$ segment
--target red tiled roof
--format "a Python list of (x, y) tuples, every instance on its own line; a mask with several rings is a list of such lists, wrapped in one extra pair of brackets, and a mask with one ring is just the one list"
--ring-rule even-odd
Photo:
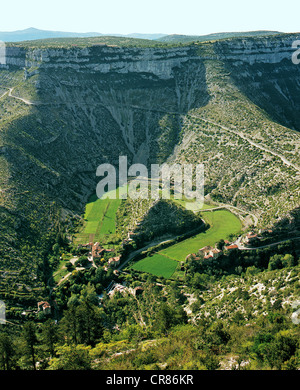
[(233, 244), (231, 245), (226, 247), (227, 251), (229, 249), (236, 249), (239, 247), (235, 244)]

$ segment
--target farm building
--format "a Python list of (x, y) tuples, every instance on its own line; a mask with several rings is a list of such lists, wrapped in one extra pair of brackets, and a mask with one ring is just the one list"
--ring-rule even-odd
[(120, 264), (120, 256), (116, 256), (118, 257), (113, 257), (108, 260), (108, 266), (111, 267), (115, 267)]
[(225, 247), (226, 250), (230, 251), (231, 250), (238, 249), (238, 246), (236, 244), (232, 244), (230, 245)]
[(199, 252), (203, 254), (204, 259), (208, 259), (211, 258), (215, 259), (219, 257), (223, 253), (220, 249), (209, 247), (211, 246), (207, 246), (200, 249), (199, 248)]
[(90, 242), (85, 244), (80, 244), (78, 245), (78, 249), (84, 249), (91, 250), (93, 245), (93, 244), (94, 243)]
[(51, 307), (49, 303), (45, 301), (40, 301), (42, 302), (38, 302), (37, 307), (38, 305), (38, 311), (42, 311), (46, 314), (51, 314)]
[(258, 240), (258, 235), (251, 232), (247, 234), (244, 241), (245, 241), (246, 244), (250, 244), (249, 245)]
[(101, 258), (103, 255), (105, 251), (106, 250), (102, 247), (101, 246), (97, 241), (92, 247), (92, 258), (93, 260), (99, 258)]

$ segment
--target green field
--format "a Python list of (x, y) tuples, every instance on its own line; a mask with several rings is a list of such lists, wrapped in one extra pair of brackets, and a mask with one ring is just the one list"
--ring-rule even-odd
[(75, 239), (76, 243), (86, 243), (90, 241), (99, 241), (105, 237), (109, 237), (110, 234), (115, 234), (116, 230), (116, 213), (121, 202), (121, 199), (100, 199), (94, 194), (90, 199), (85, 208), (84, 221), (85, 219), (84, 225), (81, 231), (77, 234)]
[(207, 245), (211, 245), (212, 246), (221, 239), (226, 239), (229, 235), (238, 233), (241, 228), (241, 221), (233, 214), (227, 210), (219, 209), (221, 210), (208, 211), (202, 213), (203, 219), (210, 224), (210, 228), (206, 231), (163, 250), (160, 253), (178, 261), (183, 261), (188, 254), (197, 252), (201, 248)]
[[(231, 234), (235, 234), (239, 232), (241, 228), (241, 222), (236, 216), (226, 209), (219, 209), (221, 210), (202, 211), (202, 218), (210, 225), (209, 229), (190, 238), (169, 247), (149, 257), (147, 257), (135, 263), (131, 268), (138, 271), (150, 273), (157, 276), (162, 276), (169, 279), (175, 272), (179, 272), (177, 268), (180, 261), (184, 261), (187, 255), (191, 253), (195, 253), (202, 247), (208, 245), (214, 246), (220, 239), (226, 239)], [(91, 241), (99, 241), (116, 233), (116, 214), (121, 202), (121, 199), (98, 199), (95, 194), (86, 205), (84, 218), (85, 222), (81, 231), (76, 236), (76, 243), (85, 243)], [(173, 200), (173, 201), (185, 206), (187, 200)], [(204, 204), (202, 208), (206, 209), (213, 208), (214, 206)]]
[(201, 248), (207, 245), (213, 246), (221, 239), (226, 239), (231, 234), (235, 234), (239, 232), (242, 226), (240, 220), (228, 210), (219, 209), (221, 210), (208, 211), (202, 212), (203, 219), (210, 224), (210, 228), (204, 232), (200, 233), (195, 236), (173, 245), (155, 254), (151, 257), (147, 257), (139, 261), (130, 268), (144, 272), (148, 272), (154, 275), (169, 278), (173, 275), (177, 267), (179, 261), (184, 261), (187, 255), (191, 253), (196, 253)]
[(170, 278), (173, 274), (178, 266), (178, 262), (160, 254), (154, 254), (153, 256), (145, 258), (139, 261), (131, 267), (132, 269), (143, 272), (147, 272), (157, 276), (161, 276), (165, 278)]

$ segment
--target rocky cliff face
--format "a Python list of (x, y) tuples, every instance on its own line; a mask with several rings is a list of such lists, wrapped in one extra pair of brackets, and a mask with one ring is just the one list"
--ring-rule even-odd
[[(0, 256), (2, 269), (22, 270), (33, 280), (41, 265), (35, 248), (40, 248), (44, 254), (48, 251), (47, 233), (52, 228), (56, 235), (60, 223), (68, 214), (81, 213), (88, 198), (95, 191), (97, 183), (96, 170), (99, 164), (106, 162), (117, 165), (119, 156), (127, 155), (129, 164), (139, 162), (148, 164), (167, 161), (205, 163), (205, 194), (217, 201), (233, 204), (246, 219), (252, 214), (262, 227), (278, 222), (299, 206), (300, 168), (299, 155), (300, 145), (298, 112), (300, 107), (300, 67), (291, 62), (292, 42), (298, 35), (257, 39), (235, 39), (170, 48), (125, 48), (104, 46), (61, 48), (30, 48), (16, 45), (7, 48), (7, 64), (0, 67)], [(32, 257), (23, 259), (21, 248), (25, 245), (32, 247)]]
[[(220, 122), (226, 122), (229, 115), (235, 129), (254, 106), (242, 108), (245, 97), (261, 108), (276, 121), (291, 128), (299, 129), (300, 124), (296, 112), (300, 107), (299, 96), (299, 68), (291, 62), (293, 40), (299, 39), (295, 34), (268, 38), (233, 39), (173, 48), (133, 48), (105, 46), (62, 48), (37, 48), (7, 47), (7, 65), (2, 67), (0, 84), (7, 88), (14, 88), (10, 97), (5, 97), (6, 109), (2, 112), (6, 130), (1, 137), (3, 146), (8, 148), (6, 154), (15, 177), (23, 177), (22, 168), (35, 173), (31, 182), (51, 196), (57, 197), (72, 209), (83, 204), (89, 194), (95, 187), (97, 166), (103, 162), (117, 164), (119, 155), (127, 155), (129, 162), (153, 163), (166, 161), (173, 154), (175, 145), (180, 144), (187, 125), (186, 116), (192, 112), (210, 119), (215, 119), (217, 111)], [(209, 172), (210, 189), (219, 185), (215, 172)], [(13, 119), (7, 114), (12, 103), (20, 115)], [(233, 104), (232, 90), (239, 90), (238, 105)], [(185, 143), (186, 147), (182, 154), (182, 158), (190, 153), (189, 144)], [(201, 160), (200, 149), (193, 152), (196, 159)], [(16, 150), (22, 151), (22, 158), (16, 158)], [(220, 146), (214, 145), (214, 154), (218, 154)], [(230, 166), (231, 157), (229, 153), (226, 157)], [(244, 126), (242, 130), (248, 134), (250, 130)], [(289, 154), (296, 161), (294, 150)], [(27, 100), (16, 100), (16, 96)]]
[(264, 110), (276, 121), (283, 125), (300, 131), (300, 119), (298, 114), (300, 107), (300, 87), (299, 83), (300, 75), (300, 65), (297, 65), (292, 62), (292, 57), (296, 49), (292, 47), (293, 42), (300, 39), (300, 35), (294, 34), (290, 35), (256, 39), (241, 39), (216, 42), (215, 47), (216, 52), (225, 65), (239, 89), (258, 106)]
[[(157, 139), (162, 133), (160, 121), (165, 115), (185, 113), (190, 109), (204, 105), (208, 98), (205, 82), (205, 70), (202, 60), (191, 48), (157, 49), (139, 49), (100, 47), (67, 50), (61, 49), (32, 49), (27, 51), (17, 48), (8, 49), (7, 67), (25, 67), (26, 84), (33, 84), (37, 92), (35, 102), (38, 110), (46, 105), (57, 108), (61, 113), (61, 118), (71, 116), (75, 132), (76, 124), (81, 121), (81, 129), (86, 135), (89, 128), (92, 132), (89, 136), (90, 144), (110, 142), (107, 131), (112, 135), (117, 134), (119, 144), (123, 142), (125, 150), (134, 161), (146, 162), (157, 157)], [(176, 141), (176, 135), (180, 130), (179, 120), (174, 131), (172, 142)]]
[(272, 37), (262, 38), (263, 37), (255, 38), (249, 38), (245, 39), (241, 38), (218, 41), (214, 44), (215, 50), (221, 60), (232, 61), (236, 64), (246, 63), (252, 65), (256, 63), (272, 64), (279, 63), (284, 60), (288, 60), (290, 62), (293, 54), (295, 50), (292, 46), (293, 42), (300, 39), (300, 34), (288, 34), (284, 35), (276, 35)]
[[(189, 110), (205, 105), (209, 99), (206, 88), (205, 69), (203, 62), (192, 47), (167, 49), (145, 48), (124, 48), (100, 46), (86, 48), (60, 49), (29, 49), (14, 47), (7, 47), (7, 65), (2, 67), (0, 84), (7, 88), (14, 88), (10, 98), (6, 97), (7, 106), (14, 105), (19, 114), (14, 120), (6, 122), (6, 130), (2, 137), (2, 143), (7, 150), (6, 154), (14, 181), (44, 192), (52, 198), (59, 199), (64, 207), (73, 210), (81, 210), (89, 195), (96, 189), (96, 170), (99, 163), (108, 162), (117, 165), (119, 156), (126, 155), (129, 163), (138, 162), (147, 164), (165, 161), (178, 141), (181, 128), (181, 115), (185, 115)], [(3, 119), (8, 115), (4, 108)], [(23, 152), (17, 158), (17, 150)], [(22, 101), (16, 97), (27, 99)]]
[(136, 73), (146, 73), (164, 80), (171, 79), (174, 77), (174, 69), (180, 67), (193, 60), (200, 62), (201, 58), (197, 55), (192, 47), (174, 48), (167, 49), (155, 48), (122, 48), (105, 46), (105, 45), (91, 47), (67, 49), (54, 49), (50, 48), (40, 49), (28, 49), (17, 47), (7, 47), (6, 54), (6, 59), (7, 67), (14, 66), (27, 68), (37, 67), (44, 70), (68, 71), (69, 70), (80, 73), (99, 74), (105, 75), (111, 73), (123, 74)]

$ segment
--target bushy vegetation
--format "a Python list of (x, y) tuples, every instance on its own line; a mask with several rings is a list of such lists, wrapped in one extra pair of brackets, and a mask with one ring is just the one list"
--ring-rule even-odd
[[(23, 66), (12, 65), (0, 71), (1, 92), (0, 173), (0, 295), (6, 306), (7, 324), (0, 324), (0, 364), (2, 369), (103, 369), (107, 368), (208, 369), (228, 368), (299, 369), (299, 326), (292, 322), (293, 303), (299, 301), (299, 248), (291, 242), (251, 252), (234, 251), (215, 260), (185, 260), (185, 255), (198, 250), (203, 244), (212, 244), (241, 228), (236, 218), (227, 218), (224, 212), (207, 214), (224, 216), (211, 222), (219, 228), (218, 235), (207, 229), (206, 235), (211, 241), (202, 241), (203, 234), (158, 253), (183, 262), (171, 275), (171, 266), (164, 272), (149, 276), (146, 269), (126, 271), (119, 276), (111, 269), (105, 270), (100, 261), (91, 267), (85, 254), (71, 244), (80, 227), (84, 231), (83, 241), (93, 234), (104, 242), (104, 235), (115, 244), (125, 237), (133, 229), (140, 239), (127, 247), (128, 252), (164, 234), (171, 236), (182, 235), (197, 227), (204, 227), (199, 217), (172, 202), (127, 201), (107, 209), (94, 201), (85, 225), (80, 217), (92, 188), (96, 187), (95, 171), (102, 162), (117, 162), (119, 155), (128, 155), (129, 164), (139, 155), (152, 163), (170, 158), (173, 162), (205, 163), (205, 195), (218, 202), (237, 206), (245, 220), (251, 215), (261, 228), (273, 226), (277, 235), (285, 238), (299, 229), (299, 152), (298, 121), (289, 108), (297, 106), (298, 86), (290, 79), (300, 71), (283, 61), (269, 67), (264, 64), (239, 68), (239, 60), (228, 64), (222, 55), (227, 54), (234, 42), (195, 44), (169, 53), (165, 44), (151, 43), (154, 57), (158, 52), (162, 59), (180, 64), (170, 68), (170, 74), (145, 72), (123, 71), (123, 57), (135, 64), (137, 53), (143, 61), (143, 46), (150, 42), (103, 37), (89, 40), (54, 40), (11, 45), (25, 48), (17, 59)], [(26, 73), (23, 68), (26, 50), (57, 48), (42, 67), (35, 50), (28, 53)], [(106, 73), (97, 71), (100, 58), (105, 66), (119, 61), (122, 67)], [(51, 306), (51, 314), (37, 309), (37, 302), (47, 300)], [(260, 78), (270, 73), (280, 84), (261, 83)], [(122, 284), (119, 291), (109, 291), (115, 281)], [(280, 91), (284, 90), (291, 99), (283, 103)], [(72, 254), (78, 255), (77, 263), (70, 264)], [(280, 44), (281, 37), (275, 37), (273, 43)], [(105, 223), (104, 230), (99, 229), (101, 220)], [(155, 254), (152, 259), (163, 260)]]
[(177, 46), (181, 44), (176, 42), (167, 43), (163, 43), (163, 42), (145, 39), (123, 37), (105, 36), (98, 36), (100, 37), (77, 38), (51, 38), (34, 40), (18, 42), (10, 42), (9, 46), (15, 47), (14, 46), (20, 47), (45, 49), (46, 48), (56, 48), (71, 49), (75, 47), (90, 47), (99, 45), (103, 46), (124, 47), (129, 47), (133, 48), (137, 47), (144, 48), (142, 47), (167, 48)]
[[(203, 272), (201, 281), (190, 265), (184, 284), (138, 273), (123, 275), (124, 280), (129, 288), (142, 287), (142, 293), (135, 297), (130, 290), (121, 292), (115, 291), (111, 297), (104, 293), (99, 307), (99, 300), (92, 282), (77, 285), (77, 289), (71, 286), (71, 295), (64, 306), (58, 299), (58, 305), (64, 308), (58, 323), (46, 316), (26, 321), (20, 329), (10, 325), (2, 325), (0, 337), (0, 363), (2, 369), (71, 369), (75, 370), (90, 369), (175, 369), (202, 370), (231, 369), (266, 369), (293, 370), (299, 368), (299, 327), (291, 321), (292, 308), (290, 303), (297, 297), (299, 265), (280, 270), (260, 271), (254, 267), (248, 267), (241, 284), (241, 277), (231, 275), (221, 278)], [(274, 287), (272, 299), (266, 300), (271, 293), (265, 294), (261, 287), (258, 296), (256, 290), (262, 283), (266, 286)], [(283, 291), (277, 287), (281, 284), (286, 286)], [(279, 296), (286, 297), (285, 302)]]

